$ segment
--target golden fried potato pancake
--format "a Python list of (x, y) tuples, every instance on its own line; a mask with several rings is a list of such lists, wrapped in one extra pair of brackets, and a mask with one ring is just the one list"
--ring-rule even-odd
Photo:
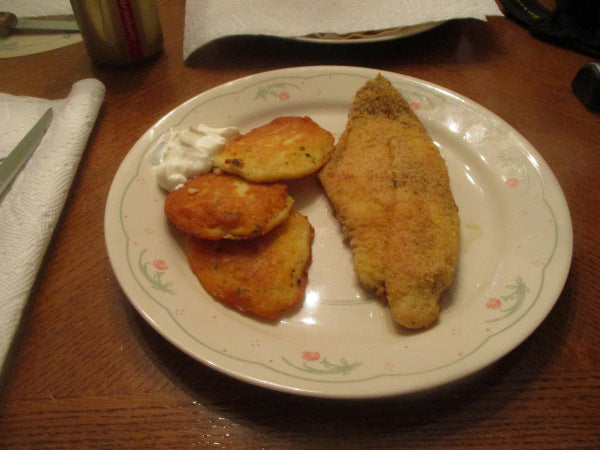
[(280, 117), (243, 135), (231, 140), (213, 159), (214, 166), (222, 171), (239, 175), (249, 180), (259, 182), (267, 182), (296, 179), (315, 172), (326, 163), (333, 147), (334, 139), (331, 133), (322, 128), (309, 117)]
[(314, 231), (307, 218), (295, 210), (291, 210), (287, 220), (264, 236), (253, 239), (212, 241), (188, 237), (186, 251), (191, 269), (207, 292), (218, 300), (241, 311), (260, 318), (272, 320), (278, 318), (282, 312), (289, 310), (303, 301), (307, 280), (307, 272), (311, 259), (311, 247)]
[(458, 210), (451, 192), (446, 164), (426, 130), (403, 97), (381, 74), (374, 80), (368, 81), (356, 94), (346, 127), (332, 154), (331, 159), (319, 173), (319, 178), (335, 210), (336, 216), (342, 225), (342, 231), (353, 251), (355, 270), (362, 284), (387, 300), (395, 321), (408, 328), (429, 327), (438, 318), (440, 297), (453, 282), (459, 255), (459, 221)]
[(286, 219), (293, 204), (293, 200), (287, 193), (287, 185), (280, 183), (259, 184), (250, 182), (234, 175), (209, 173), (192, 179), (180, 188), (170, 192), (166, 197), (164, 208), (167, 217), (180, 231), (205, 239), (244, 239), (260, 236), (268, 232)]

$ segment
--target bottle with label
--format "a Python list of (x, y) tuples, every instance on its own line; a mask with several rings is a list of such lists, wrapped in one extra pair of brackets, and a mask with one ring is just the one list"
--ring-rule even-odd
[(70, 0), (77, 21), (88, 53), (93, 60), (102, 63), (122, 65), (133, 63), (147, 59), (160, 51), (163, 43), (162, 32), (155, 0)]

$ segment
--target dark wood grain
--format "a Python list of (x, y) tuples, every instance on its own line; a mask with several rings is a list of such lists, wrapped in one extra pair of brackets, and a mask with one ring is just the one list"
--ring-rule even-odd
[[(315, 45), (262, 38), (229, 40), (210, 45), (185, 65), (182, 59), (184, 0), (158, 1), (165, 38), (164, 53), (150, 62), (129, 68), (104, 68), (91, 63), (82, 43), (31, 56), (0, 60), (0, 90), (6, 93), (48, 98), (65, 98), (74, 82), (87, 77), (99, 78), (107, 87), (106, 98), (29, 301), (0, 384), (0, 447), (184, 447), (201, 446), (244, 448), (410, 447), (463, 448), (593, 448), (600, 445), (600, 266), (600, 181), (600, 115), (588, 112), (571, 92), (570, 81), (590, 57), (534, 39), (527, 31), (506, 18), (451, 22), (416, 37), (361, 46)], [(494, 365), (466, 380), (418, 395), (368, 401), (338, 401), (299, 397), (266, 390), (231, 379), (189, 358), (154, 332), (130, 305), (111, 270), (104, 243), (103, 214), (110, 183), (126, 153), (147, 128), (180, 103), (212, 87), (257, 72), (292, 66), (324, 64), (363, 66), (401, 73), (442, 85), (472, 99), (500, 116), (530, 141), (548, 163), (561, 184), (570, 207), (574, 231), (573, 263), (564, 291), (546, 320), (523, 344)]]

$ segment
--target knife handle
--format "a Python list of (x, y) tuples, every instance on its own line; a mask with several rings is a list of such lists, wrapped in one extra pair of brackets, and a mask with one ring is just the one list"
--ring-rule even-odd
[(17, 24), (18, 20), (15, 14), (8, 12), (0, 12), (0, 37), (5, 38), (9, 36), (12, 30)]

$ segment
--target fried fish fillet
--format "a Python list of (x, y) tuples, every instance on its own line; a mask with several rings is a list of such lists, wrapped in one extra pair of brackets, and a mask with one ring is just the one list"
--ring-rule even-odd
[(453, 282), (459, 254), (459, 223), (458, 210), (450, 189), (447, 167), (437, 148), (423, 126), (406, 101), (387, 79), (380, 75), (357, 90), (345, 130), (334, 150), (331, 159), (320, 171), (319, 178), (334, 208), (337, 219), (341, 222), (343, 234), (353, 251), (355, 272), (364, 286), (374, 290), (377, 295), (387, 300), (394, 320), (405, 327), (416, 329), (430, 326), (439, 316), (439, 299)]
[(286, 219), (293, 205), (293, 199), (288, 194), (287, 185), (283, 183), (253, 183), (234, 175), (209, 173), (197, 177), (189, 181), (180, 188), (170, 192), (165, 199), (164, 209), (167, 217), (181, 231), (205, 239), (240, 239), (253, 238), (267, 233)]
[(243, 312), (265, 319), (275, 319), (281, 314), (297, 305), (303, 300), (307, 281), (307, 272), (311, 259), (311, 247), (314, 231), (307, 218), (297, 211), (292, 209), (287, 220), (264, 236), (253, 239), (212, 241), (188, 237), (186, 251), (190, 267), (206, 291), (218, 300)]
[(214, 166), (224, 172), (233, 173), (252, 181), (259, 182), (268, 182), (295, 179), (308, 175), (317, 171), (327, 162), (334, 143), (334, 139), (331, 133), (321, 127), (309, 117), (297, 117), (291, 116), (278, 118), (230, 141), (213, 159)]

